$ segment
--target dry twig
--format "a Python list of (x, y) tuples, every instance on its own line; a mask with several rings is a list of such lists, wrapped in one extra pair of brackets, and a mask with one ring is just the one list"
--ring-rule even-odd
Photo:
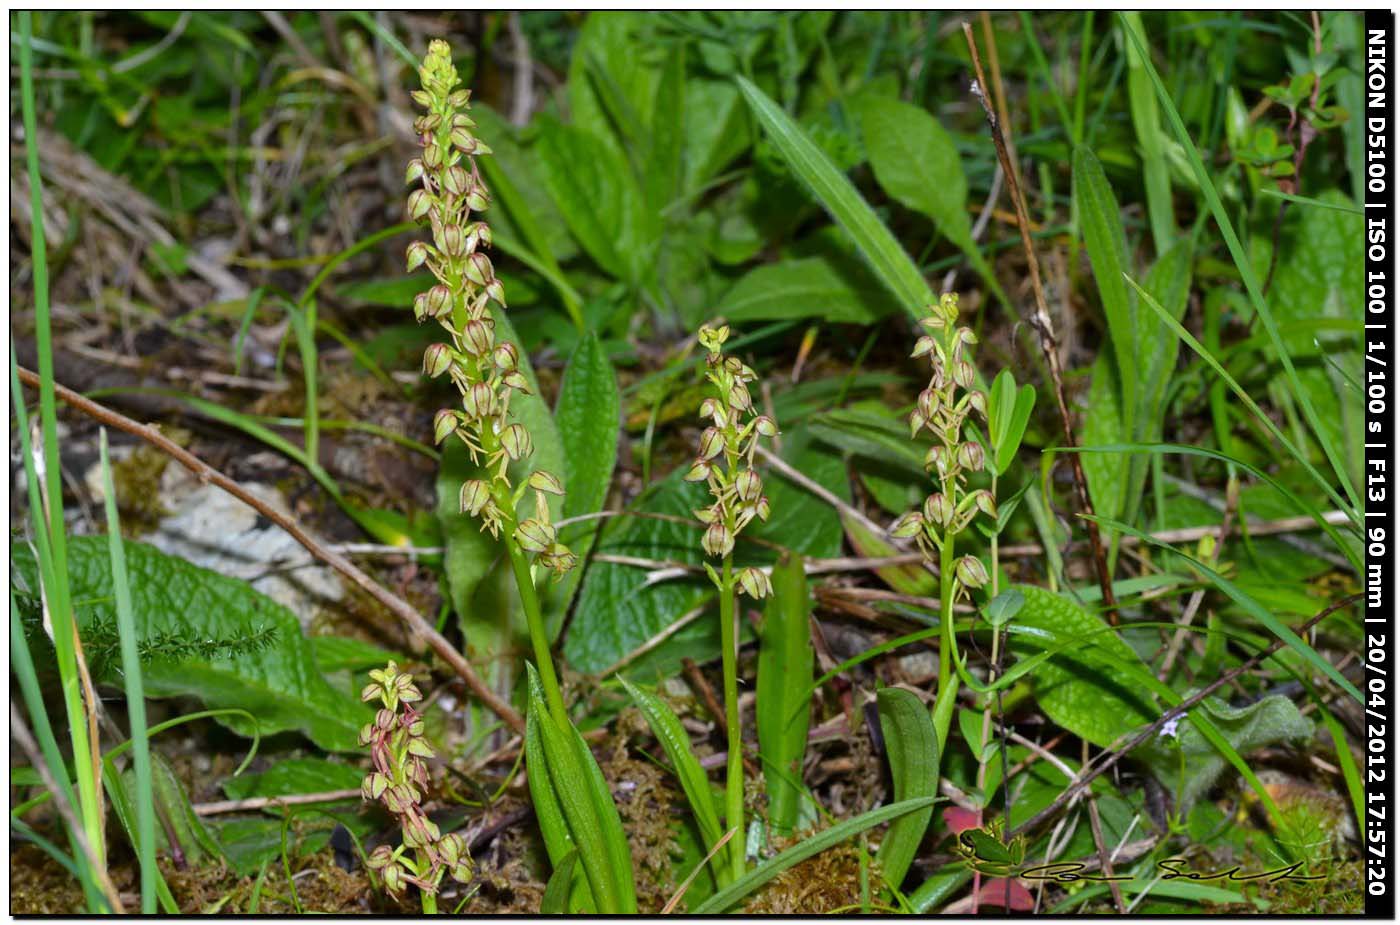
[[(240, 485), (166, 437), (153, 427), (141, 424), (56, 383), (56, 394), (68, 405), (103, 423), (138, 437), (165, 453), (190, 471), (203, 483), (212, 483), (237, 498), (280, 527), (314, 556), (342, 574), (381, 604), (433, 649), (454, 671), (483, 703), (516, 731), (524, 732), (524, 718), (495, 693), (477, 674), (461, 653), (407, 602), (383, 587), (343, 555), (325, 546), (311, 536), (293, 519), (272, 508)], [(17, 370), (21, 380), (35, 388), (40, 384), (39, 376), (22, 367)]]
[[(1066, 446), (1077, 447), (1066, 400), (1058, 346), (1040, 278), (1039, 267), (1029, 231), (1029, 220), (1022, 191), (1001, 122), (995, 113), (984, 89), (987, 85), (971, 24), (963, 23), (963, 29), (976, 74), (972, 92), (983, 107), (1015, 210), (1036, 304), (1036, 311), (1029, 319), (1038, 336), (1051, 376)], [(1086, 523), (1093, 560), (1110, 623), (1118, 625), (1117, 604), (1097, 523), (1090, 519)], [(1071, 464), (1082, 513), (1091, 517), (1094, 512), (1079, 454), (1071, 453)]]

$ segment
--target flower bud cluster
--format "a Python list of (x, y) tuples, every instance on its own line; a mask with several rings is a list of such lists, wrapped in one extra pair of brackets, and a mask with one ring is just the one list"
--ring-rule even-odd
[[(755, 518), (766, 522), (771, 509), (760, 476), (753, 468), (753, 457), (760, 437), (774, 437), (780, 432), (771, 416), (756, 413), (748, 385), (757, 379), (756, 373), (736, 357), (726, 357), (721, 350), (730, 333), (728, 326), (713, 328), (704, 325), (698, 335), (700, 344), (708, 351), (706, 377), (716, 388), (716, 396), (704, 399), (698, 413), (711, 424), (701, 434), (698, 456), (685, 476), (685, 481), (706, 481), (715, 500), (709, 507), (695, 511), (695, 516), (707, 526), (701, 544), (708, 555), (721, 558), (731, 555), (738, 533)], [(746, 567), (739, 570), (736, 579), (740, 590), (757, 599), (772, 593), (768, 576), (758, 568)]]
[(362, 782), (361, 793), (365, 801), (378, 801), (398, 819), (402, 834), (402, 846), (379, 845), (367, 858), (368, 867), (379, 872), (389, 893), (398, 896), (409, 883), (428, 893), (435, 893), (445, 873), (463, 884), (472, 880), (474, 869), (464, 838), (455, 833), (442, 834), (420, 806), (428, 781), (427, 761), (435, 754), (423, 735), (424, 724), (420, 713), (411, 705), (423, 699), (410, 674), (401, 672), (391, 660), (385, 669), (370, 671), (371, 683), (362, 690), (361, 699), (365, 702), (379, 701), (381, 705), (374, 720), (364, 726), (359, 735), (360, 746), (368, 747), (374, 768)]
[(576, 558), (555, 536), (544, 494), (564, 494), (560, 480), (545, 472), (536, 472), (529, 483), (536, 491), (536, 517), (517, 523), (514, 513), (522, 492), (512, 490), (507, 467), (533, 453), (530, 433), (510, 416), (511, 394), (530, 392), (517, 347), (509, 341), (497, 341), (491, 304), (506, 308), (504, 289), (483, 249), (492, 243), (490, 226), (472, 216), (487, 209), (490, 199), (474, 159), (491, 151), (473, 133), (475, 123), (467, 113), (470, 91), (458, 88), (459, 79), (446, 42), (433, 40), (420, 70), (422, 89), (412, 93), (413, 100), (428, 111), (413, 122), (423, 153), (409, 163), (406, 181), (420, 186), (410, 194), (407, 207), (410, 220), (428, 221), (432, 242), (415, 241), (407, 249), (407, 270), (427, 267), (437, 283), (413, 301), (418, 321), (437, 320), (450, 341), (430, 345), (423, 356), (423, 372), (430, 377), (448, 376), (461, 394), (460, 406), (436, 412), (433, 437), (438, 444), (455, 434), (488, 477), (464, 483), (459, 497), (461, 511), (482, 519), (483, 528), (498, 537), (503, 529), (559, 575), (576, 565)]
[[(966, 476), (988, 466), (987, 455), (981, 443), (964, 435), (964, 426), (970, 418), (986, 421), (987, 395), (974, 387), (976, 376), (969, 349), (978, 342), (971, 328), (958, 325), (958, 296), (946, 292), (920, 323), (927, 333), (917, 340), (912, 357), (928, 356), (933, 371), (928, 386), (920, 393), (910, 418), (911, 438), (926, 429), (935, 439), (925, 458), (925, 470), (935, 479), (936, 487), (918, 510), (905, 514), (890, 527), (891, 536), (915, 539), (927, 559), (936, 559), (935, 552), (962, 532), (980, 512), (996, 517), (995, 498), (986, 489), (966, 490)], [(955, 560), (955, 576), (964, 590), (983, 586), (989, 579), (985, 568), (977, 557), (968, 555)]]

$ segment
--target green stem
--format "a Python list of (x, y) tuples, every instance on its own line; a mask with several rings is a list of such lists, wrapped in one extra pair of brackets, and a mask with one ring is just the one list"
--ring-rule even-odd
[(735, 616), (735, 596), (731, 555), (724, 558), (720, 597), (723, 691), (727, 730), (726, 823), (728, 828), (738, 830), (730, 845), (731, 870), (736, 881), (744, 875), (744, 787), (742, 753), (742, 735), (738, 702), (737, 665), (737, 628)]
[(421, 906), (422, 910), (425, 915), (436, 915), (438, 911), (437, 904), (437, 896), (435, 892), (420, 889)]
[(945, 535), (940, 544), (940, 639), (938, 696), (941, 701), (948, 684), (952, 683), (951, 657), (953, 649), (953, 618), (954, 538), (950, 535)]
[(547, 704), (555, 721), (563, 728), (571, 726), (554, 667), (547, 634), (530, 566), (523, 551), (513, 539), (513, 517), (503, 529), (504, 543), (508, 551), (525, 616), (538, 671), (545, 691)]
[(954, 535), (944, 535), (940, 544), (940, 633), (938, 689), (933, 716), (940, 755), (946, 746), (958, 685), (952, 666), (955, 641), (953, 626), (953, 599), (956, 588), (954, 577)]

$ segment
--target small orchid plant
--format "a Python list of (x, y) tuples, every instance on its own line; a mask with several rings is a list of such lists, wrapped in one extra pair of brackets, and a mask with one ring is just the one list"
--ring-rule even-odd
[[(706, 555), (723, 560), (718, 572), (707, 562), (705, 568), (720, 594), (723, 687), (728, 739), (726, 794), (727, 825), (741, 833), (734, 844), (742, 845), (744, 785), (742, 755), (742, 732), (738, 707), (736, 590), (758, 600), (773, 593), (767, 573), (754, 567), (733, 568), (733, 552), (737, 535), (755, 519), (767, 521), (771, 508), (760, 476), (752, 466), (759, 438), (779, 435), (775, 420), (755, 410), (749, 386), (758, 375), (738, 358), (725, 356), (722, 348), (730, 334), (729, 326), (703, 326), (698, 335), (699, 344), (708, 351), (706, 376), (716, 394), (703, 400), (698, 414), (711, 423), (701, 434), (698, 455), (684, 479), (708, 484), (714, 503), (694, 513), (707, 526), (701, 543)], [(737, 848), (731, 851), (734, 876), (743, 875), (744, 852)]]
[(400, 671), (392, 660), (384, 669), (370, 671), (371, 682), (362, 690), (361, 700), (380, 703), (375, 719), (362, 728), (359, 738), (360, 746), (368, 747), (374, 768), (363, 781), (361, 791), (364, 801), (376, 801), (397, 818), (402, 835), (402, 844), (396, 848), (386, 844), (376, 847), (367, 858), (367, 867), (379, 873), (389, 894), (399, 896), (409, 883), (419, 888), (424, 913), (436, 913), (436, 896), (445, 874), (462, 883), (470, 882), (475, 871), (464, 839), (456, 833), (441, 834), (439, 827), (428, 818), (421, 805), (429, 778), (426, 762), (435, 754), (423, 735), (424, 722), (413, 704), (423, 699), (410, 674)]

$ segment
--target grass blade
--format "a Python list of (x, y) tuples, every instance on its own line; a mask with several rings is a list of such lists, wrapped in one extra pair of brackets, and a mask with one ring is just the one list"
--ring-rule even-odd
[(1157, 254), (1162, 255), (1169, 249), (1176, 234), (1172, 203), (1170, 176), (1162, 138), (1158, 105), (1144, 71), (1142, 48), (1145, 44), (1143, 25), (1140, 12), (1123, 13), (1119, 22), (1124, 31), (1131, 32), (1136, 42), (1127, 49), (1127, 81), (1130, 112), (1142, 157), (1144, 182), (1147, 197), (1148, 215)]
[(846, 232), (882, 281), (914, 318), (921, 318), (926, 307), (934, 301), (932, 291), (914, 263), (848, 180), (797, 124), (762, 90), (744, 77), (736, 77), (744, 98), (794, 173), (808, 188), (823, 207)]
[(1287, 379), (1314, 437), (1319, 443), (1349, 499), (1353, 510), (1359, 510), (1361, 506), (1357, 492), (1336, 449), (1327, 438), (1308, 392), (1303, 387), (1256, 277), (1253, 267), (1246, 254), (1196, 147), (1152, 62), (1144, 40), (1133, 30), (1129, 28), (1123, 31), (1141, 58), (1143, 69), (1155, 90), (1170, 125), (1198, 182), (1203, 195), (1229, 250), (1258, 317), (1268, 333), (1285, 371)]
[(695, 915), (712, 915), (722, 913), (756, 889), (797, 864), (845, 840), (880, 824), (933, 805), (937, 799), (933, 797), (922, 797), (885, 806), (844, 821), (807, 839), (759, 865), (734, 883), (714, 894), (694, 910)]
[[(37, 486), (30, 494), (36, 541), (41, 533), (46, 536), (39, 547), (44, 567), (44, 599), (51, 619), (55, 649), (75, 763), (85, 769), (93, 768), (94, 743), (90, 741), (87, 712), (82, 699), (75, 643), (77, 638), (69, 592), (65, 526), (57, 426), (48, 265), (43, 216), (42, 186), (38, 157), (38, 133), (33, 77), (32, 15), (28, 10), (19, 12), (20, 32), (21, 106), (30, 197), (32, 264), (37, 362), (40, 379), (40, 414), (48, 520), (44, 519), (45, 506), (37, 503)], [(105, 863), (105, 838), (96, 771), (85, 772), (78, 775), (78, 807), (86, 836), (98, 863)], [(26, 457), (26, 475), (32, 479), (35, 475), (32, 455)], [(16, 385), (15, 401), (23, 402)]]
[[(1325, 478), (1310, 463), (1301, 449), (1293, 444), (1206, 348), (1177, 320), (1131, 277), (1126, 277), (1145, 303), (1155, 311), (1167, 326), (1214, 370), (1276, 440), (1295, 458), (1323, 489), (1338, 508), (1348, 511), (1354, 523), (1359, 527), (1361, 518), (1355, 502), (1348, 504)], [(1350, 484), (1344, 479), (1344, 488)]]
[(131, 597), (108, 450), (107, 432), (104, 427), (100, 432), (99, 446), (114, 597), (130, 732), (133, 743), (133, 767), (136, 783), (136, 828), (141, 890), (141, 912), (145, 915), (154, 914), (156, 905), (155, 819), (151, 763), (146, 724), (144, 692)]
[(1210, 580), (1216, 587), (1344, 691), (1360, 703), (1364, 700), (1361, 692), (1329, 662), (1268, 610), (1230, 581), (1192, 556), (1129, 525), (1111, 522), (1104, 518), (1093, 518), (1135, 537), (1141, 541), (1179, 556)]
[[(621, 683), (647, 721), (670, 761), (689, 803), (706, 849), (711, 851), (721, 840), (722, 830), (712, 788), (708, 779), (693, 751), (689, 738), (676, 715), (659, 697), (641, 689), (619, 677)], [(728, 881), (729, 867), (725, 859), (716, 855), (714, 859), (716, 879), (724, 886)]]

